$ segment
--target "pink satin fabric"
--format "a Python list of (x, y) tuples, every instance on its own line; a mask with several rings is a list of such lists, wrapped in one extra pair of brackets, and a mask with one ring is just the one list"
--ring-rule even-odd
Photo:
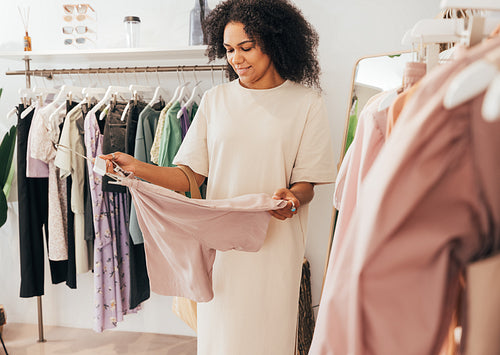
[(264, 242), (271, 216), (268, 211), (286, 207), (287, 201), (273, 199), (266, 194), (249, 194), (229, 199), (213, 200), (190, 199), (180, 194), (153, 184), (132, 178), (122, 179), (121, 184), (128, 187), (132, 195), (140, 227), (144, 237), (147, 267), (152, 291), (164, 295), (185, 297), (197, 302), (207, 302), (213, 298), (212, 283), (212, 268), (217, 250), (224, 251), (233, 249), (243, 251), (254, 252), (259, 250)]

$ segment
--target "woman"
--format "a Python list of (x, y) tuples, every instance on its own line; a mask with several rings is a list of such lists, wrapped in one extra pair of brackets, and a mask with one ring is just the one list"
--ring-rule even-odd
[[(208, 176), (207, 199), (229, 198), (249, 193), (267, 193), (275, 198), (291, 201), (283, 209), (270, 212), (275, 218), (271, 220), (265, 243), (259, 252), (249, 253), (238, 251), (218, 252), (213, 269), (213, 283), (214, 297), (212, 301), (198, 304), (198, 353), (205, 355), (289, 355), (294, 353), (301, 268), (304, 254), (308, 209), (306, 204), (312, 200), (314, 185), (320, 183), (332, 183), (334, 178), (333, 154), (324, 103), (318, 91), (310, 87), (319, 88), (319, 67), (316, 57), (318, 36), (296, 7), (285, 0), (228, 0), (218, 5), (211, 13), (205, 25), (208, 42), (208, 55), (211, 60), (225, 57), (229, 65), (229, 76), (233, 81), (218, 86), (205, 93), (192, 124), (174, 160), (176, 165), (187, 165), (194, 171), (199, 185)], [(121, 167), (150, 182), (178, 191), (188, 191), (188, 182), (184, 174), (176, 167), (159, 167), (140, 162), (122, 153), (104, 156), (117, 162)]]

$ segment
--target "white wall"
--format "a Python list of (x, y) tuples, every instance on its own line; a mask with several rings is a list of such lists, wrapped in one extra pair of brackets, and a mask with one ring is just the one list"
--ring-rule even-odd
[[(323, 72), (322, 83), (330, 118), (335, 154), (339, 156), (348, 101), (352, 68), (357, 59), (362, 56), (402, 49), (400, 43), (403, 33), (419, 19), (433, 17), (439, 12), (439, 1), (383, 0), (375, 1), (361, 0), (339, 1), (311, 0), (294, 1), (316, 28), (320, 36), (319, 54)], [(194, 1), (154, 0), (123, 0), (89, 1), (98, 12), (98, 33), (97, 48), (123, 47), (124, 41), (122, 18), (127, 15), (141, 16), (141, 45), (148, 47), (172, 47), (185, 46), (188, 41), (188, 17)], [(19, 256), (17, 216), (17, 202), (9, 202), (10, 209), (8, 222), (0, 230), (0, 300), (6, 307), (9, 322), (36, 323), (36, 299), (19, 299)], [(46, 294), (43, 298), (45, 324), (92, 328), (93, 288), (92, 274), (78, 275), (78, 290), (71, 290), (63, 285), (52, 285), (47, 280), (45, 286)], [(312, 269), (313, 303), (318, 305), (326, 252), (330, 234), (332, 185), (316, 187), (316, 196), (311, 206), (307, 253)], [(139, 314), (126, 316), (126, 320), (117, 329), (137, 331), (193, 335), (189, 329), (170, 312), (171, 299), (166, 297), (154, 295), (144, 305)], [(62, 4), (70, 1), (51, 0), (39, 1), (32, 0), (31, 4), (30, 29), (34, 50), (63, 49), (61, 30), (62, 22)], [(22, 49), (23, 31), (16, 6), (27, 1), (13, 0), (3, 4), (0, 16), (0, 50)], [(0, 100), (0, 125), (2, 136), (7, 124), (4, 116), (17, 102), (17, 89), (26, 84), (23, 77), (8, 77), (1, 74), (0, 87), (4, 87), (4, 94)], [(0, 59), (0, 73), (13, 69), (22, 69), (24, 64)], [(75, 67), (86, 63), (58, 63), (62, 67)], [(208, 1), (211, 8), (218, 1)], [(43, 85), (40, 79), (34, 84)]]

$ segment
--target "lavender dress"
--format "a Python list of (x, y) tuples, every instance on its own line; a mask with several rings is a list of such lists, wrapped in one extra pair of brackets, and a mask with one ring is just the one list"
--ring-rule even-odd
[[(95, 234), (94, 263), (95, 309), (95, 321), (94, 330), (100, 332), (104, 330), (116, 327), (117, 323), (123, 319), (123, 315), (129, 313), (129, 281), (130, 277), (129, 264), (129, 251), (127, 223), (128, 219), (126, 198), (125, 194), (102, 192), (102, 177), (92, 171), (92, 163), (88, 163), (89, 179), (93, 209)], [(103, 136), (94, 112), (90, 111), (85, 118), (85, 143), (87, 156), (94, 158), (102, 154)]]

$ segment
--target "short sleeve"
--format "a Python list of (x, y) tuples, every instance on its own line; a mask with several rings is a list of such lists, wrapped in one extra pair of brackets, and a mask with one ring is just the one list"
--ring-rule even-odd
[(309, 182), (317, 184), (329, 183), (333, 183), (335, 179), (335, 164), (329, 123), (327, 117), (325, 104), (323, 99), (315, 93), (311, 106), (308, 112), (292, 173), (290, 183), (293, 184), (299, 182)]
[(174, 165), (185, 165), (190, 167), (195, 172), (204, 176), (208, 176), (209, 168), (208, 150), (207, 141), (207, 114), (208, 112), (207, 95), (205, 94), (202, 99), (196, 114), (178, 151), (173, 161)]

